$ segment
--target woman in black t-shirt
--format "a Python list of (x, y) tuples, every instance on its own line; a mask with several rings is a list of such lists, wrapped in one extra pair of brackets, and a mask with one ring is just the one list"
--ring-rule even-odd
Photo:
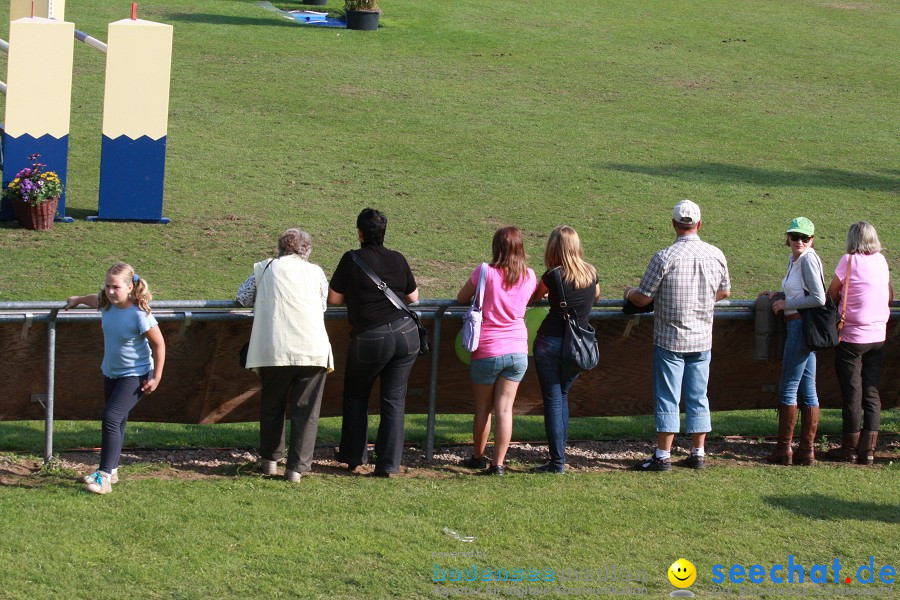
[(387, 477), (399, 473), (403, 450), (405, 403), (408, 379), (418, 354), (420, 344), (417, 324), (405, 311), (394, 306), (370, 278), (354, 261), (351, 253), (356, 253), (398, 297), (408, 304), (418, 300), (417, 286), (405, 256), (383, 246), (387, 222), (385, 214), (367, 207), (357, 217), (357, 227), (361, 248), (344, 254), (331, 279), (328, 296), (328, 304), (346, 304), (351, 329), (344, 378), (342, 430), (338, 460), (347, 464), (351, 470), (368, 461), (367, 447), (368, 399), (376, 378), (380, 379), (380, 422), (375, 445), (376, 459), (374, 475)]
[(538, 472), (565, 473), (565, 448), (568, 430), (568, 391), (581, 372), (579, 367), (562, 363), (561, 356), (565, 323), (564, 317), (566, 310), (560, 306), (561, 296), (555, 270), (560, 273), (566, 304), (574, 312), (580, 325), (586, 326), (592, 306), (600, 295), (596, 269), (584, 260), (582, 246), (577, 232), (569, 226), (559, 226), (552, 231), (548, 239), (544, 260), (546, 271), (539, 282), (533, 301), (548, 296), (550, 304), (550, 312), (539, 328), (533, 347), (534, 360), (543, 396), (545, 423), (551, 461), (536, 468)]

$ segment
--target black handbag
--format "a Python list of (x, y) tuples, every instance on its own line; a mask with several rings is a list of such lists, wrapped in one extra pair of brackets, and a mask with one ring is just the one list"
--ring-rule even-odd
[(841, 318), (837, 307), (830, 298), (826, 298), (825, 306), (806, 309), (797, 309), (803, 320), (803, 333), (806, 345), (810, 351), (817, 351), (832, 348), (837, 346), (840, 340), (838, 324)]
[(842, 306), (840, 310), (830, 297), (826, 297), (824, 306), (806, 309), (797, 309), (803, 320), (803, 331), (804, 339), (809, 350), (818, 351), (836, 347), (840, 342), (840, 333), (843, 326), (852, 262), (852, 255), (849, 255), (844, 287), (842, 294), (843, 298)]
[(420, 344), (418, 355), (423, 355), (429, 353), (431, 348), (427, 330), (421, 323), (418, 314), (411, 310), (406, 305), (388, 286), (358, 255), (357, 251), (350, 251), (351, 256), (354, 261), (360, 268), (382, 292), (395, 307), (407, 313), (417, 325)]
[(554, 270), (560, 296), (560, 306), (564, 311), (565, 328), (563, 338), (561, 359), (564, 363), (576, 366), (582, 370), (591, 370), (599, 364), (599, 349), (595, 330), (589, 323), (586, 328), (579, 325), (575, 309), (567, 306), (562, 279), (559, 268)]
[[(239, 351), (238, 356), (238, 361), (241, 368), (246, 368), (250, 342), (248, 341), (243, 345)], [(268, 268), (271, 264), (278, 259), (274, 259), (268, 262), (260, 278), (261, 280)]]

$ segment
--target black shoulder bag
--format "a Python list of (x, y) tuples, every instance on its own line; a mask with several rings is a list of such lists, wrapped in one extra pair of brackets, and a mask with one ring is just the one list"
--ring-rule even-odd
[(565, 294), (562, 279), (559, 268), (554, 270), (560, 296), (560, 306), (564, 311), (565, 328), (564, 332), (561, 358), (564, 363), (571, 364), (583, 370), (589, 370), (597, 366), (599, 362), (599, 350), (595, 330), (589, 323), (585, 329), (579, 325), (577, 319), (577, 313), (574, 308), (569, 308), (565, 300)]
[(389, 287), (363, 260), (356, 251), (350, 251), (351, 257), (357, 265), (372, 281), (395, 307), (407, 313), (417, 325), (418, 329), (420, 344), (419, 355), (427, 354), (430, 350), (430, 343), (427, 330), (421, 323), (418, 315), (407, 306)]
[[(826, 295), (826, 300), (824, 306), (806, 309), (797, 309), (804, 319), (802, 324), (804, 339), (809, 350), (818, 351), (836, 347), (840, 341), (840, 332), (843, 325), (843, 312), (846, 306), (846, 289), (845, 289), (843, 309), (839, 310), (831, 298)], [(851, 258), (849, 258), (845, 286), (849, 284)]]

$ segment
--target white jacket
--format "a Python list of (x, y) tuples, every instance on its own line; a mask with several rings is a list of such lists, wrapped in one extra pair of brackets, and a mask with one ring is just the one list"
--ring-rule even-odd
[[(326, 308), (327, 280), (320, 266), (308, 262), (295, 255), (287, 255), (278, 259), (268, 259), (254, 265), (254, 277), (256, 285), (256, 296), (254, 304), (254, 318), (246, 365), (247, 369), (266, 366), (315, 366), (326, 367), (329, 373), (334, 370), (334, 361), (324, 322), (324, 315)], [(271, 262), (267, 270), (266, 265)]]

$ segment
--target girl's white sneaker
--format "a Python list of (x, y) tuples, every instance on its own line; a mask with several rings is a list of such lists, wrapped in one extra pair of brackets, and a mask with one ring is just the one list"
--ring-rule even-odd
[[(91, 474), (83, 477), (82, 480), (85, 484), (89, 484), (94, 481), (95, 475), (100, 472), (98, 470)], [(113, 472), (110, 476), (110, 484), (114, 484), (118, 483), (119, 478), (117, 473)]]
[(87, 491), (99, 494), (106, 494), (111, 492), (111, 479), (110, 474), (101, 471), (97, 471), (91, 475), (91, 481), (87, 483), (86, 488)]

